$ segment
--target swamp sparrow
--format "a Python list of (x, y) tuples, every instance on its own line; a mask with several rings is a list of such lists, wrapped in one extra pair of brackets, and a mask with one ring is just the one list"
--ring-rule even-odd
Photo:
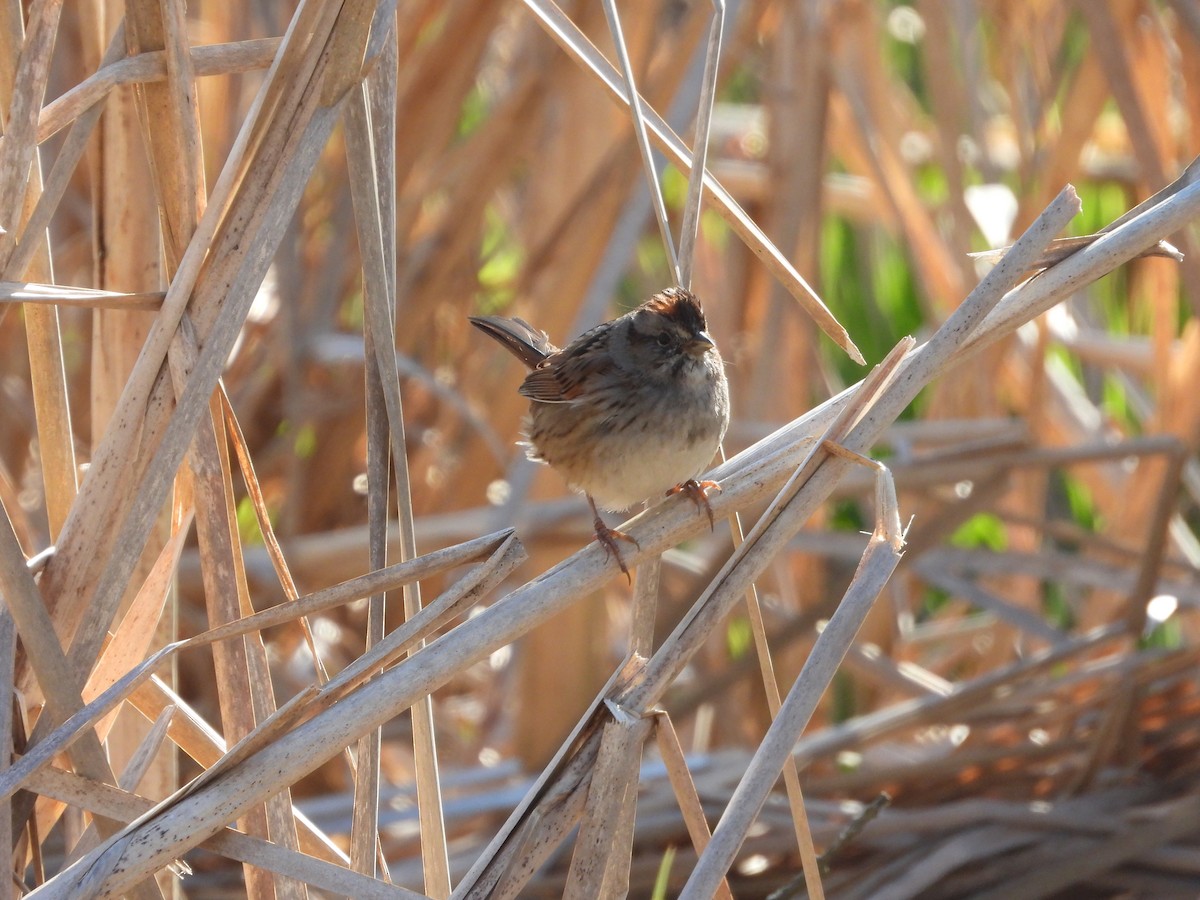
[(597, 538), (629, 578), (629, 573), (616, 546), (617, 538), (637, 544), (632, 537), (605, 525), (596, 506), (619, 511), (660, 491), (684, 492), (713, 519), (705, 492), (717, 483), (695, 481), (713, 459), (729, 422), (728, 388), (722, 360), (710, 335), (697, 297), (681, 287), (665, 289), (631, 312), (589, 330), (561, 350), (550, 343), (548, 336), (519, 318), (471, 317), (470, 322), (503, 345), (531, 370), (518, 390), (532, 402), (526, 425), (528, 456), (561, 472), (572, 490), (584, 493), (592, 509)]

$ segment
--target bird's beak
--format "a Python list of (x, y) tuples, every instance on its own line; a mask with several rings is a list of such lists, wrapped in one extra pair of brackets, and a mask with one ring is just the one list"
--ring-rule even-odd
[(695, 357), (699, 358), (709, 351), (715, 348), (715, 343), (711, 337), (704, 331), (698, 331), (685, 346), (686, 352)]

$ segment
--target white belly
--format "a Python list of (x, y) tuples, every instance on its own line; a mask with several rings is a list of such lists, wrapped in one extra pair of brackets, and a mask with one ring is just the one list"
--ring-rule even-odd
[(610, 510), (624, 510), (643, 500), (660, 496), (678, 484), (701, 475), (708, 467), (716, 453), (717, 442), (699, 442), (689, 447), (665, 447), (657, 437), (649, 434), (637, 449), (631, 448), (627, 438), (622, 440), (619, 446), (599, 446), (592, 464), (583, 471), (569, 471), (558, 465), (572, 489), (589, 494), (600, 507)]
[(643, 500), (658, 497), (678, 484), (702, 475), (712, 462), (728, 422), (728, 401), (723, 377), (715, 384), (713, 367), (693, 366), (682, 381), (672, 385), (611, 383), (586, 403), (544, 404), (534, 401), (527, 427), (532, 457), (547, 462), (562, 475), (572, 489), (590, 495), (598, 505), (610, 510), (624, 510)]

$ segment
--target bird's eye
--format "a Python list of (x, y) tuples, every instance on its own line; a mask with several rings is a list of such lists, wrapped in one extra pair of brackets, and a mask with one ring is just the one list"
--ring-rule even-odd
[(657, 344), (661, 347), (666, 347), (670, 345), (671, 339), (669, 335), (665, 332), (659, 334), (657, 338)]

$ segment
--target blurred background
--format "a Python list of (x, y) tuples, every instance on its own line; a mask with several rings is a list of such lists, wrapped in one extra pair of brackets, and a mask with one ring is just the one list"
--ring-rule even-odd
[[(892, 802), (831, 860), (830, 896), (875, 896), (906, 872), (937, 873), (885, 896), (962, 897), (1039, 872), (1070, 876), (1071, 896), (1194, 896), (1199, 889), (1197, 607), (1200, 270), (1192, 231), (1174, 238), (1185, 260), (1142, 259), (1110, 275), (925, 391), (876, 450), (896, 477), (909, 549), (797, 749), (819, 851), (884, 791)], [(928, 336), (974, 286), (987, 264), (968, 254), (1007, 245), (1069, 181), (1084, 200), (1071, 232), (1090, 235), (1177, 178), (1200, 148), (1200, 2), (961, 0), (909, 4), (879, 0), (731, 1), (708, 167), (818, 292), (872, 365), (906, 335)], [(398, 10), (397, 340), (419, 550), (425, 552), (515, 523), (531, 556), (515, 577), (527, 581), (591, 540), (590, 514), (554, 473), (522, 458), (520, 365), (467, 326), (469, 314), (522, 315), (561, 343), (671, 283), (629, 117), (518, 2), (417, 0)], [(223, 376), (288, 560), (302, 594), (367, 571), (362, 279), (341, 130), (327, 146)], [(433, 697), (456, 869), (473, 859), (628, 651), (629, 587), (620, 580), (461, 675)], [(829, 342), (715, 212), (703, 213), (694, 283), (729, 368), (734, 417), (724, 450), (731, 456), (866, 374)], [(163, 289), (155, 198), (130, 85), (112, 92), (98, 133), (50, 225), (55, 283), (133, 292)], [(769, 722), (748, 619), (736, 613), (666, 697), (707, 809), (717, 816)], [(758, 584), (777, 676), (786, 690), (853, 572), (874, 522), (872, 483), (865, 471), (818, 514)], [(213, 184), (292, 11), (290, 4), (193, 2), (186, 9), (192, 44), (261, 41), (197, 81), (206, 182)], [(619, 4), (640, 90), (690, 145), (711, 4), (668, 0)], [(23, 314), (0, 319), (0, 494), (28, 553), (52, 543)], [(151, 314), (59, 309), (76, 460), (85, 466)], [(686, 877), (688, 840), (649, 752), (635, 849), (634, 896)], [(385, 849), (398, 883), (420, 886), (408, 718), (402, 716), (384, 729)], [(120, 4), (72, 3), (62, 10), (47, 103), (93, 73), (109, 41)], [(786, 805), (768, 805), (732, 876), (736, 896), (766, 896), (798, 872)], [(666, 556), (656, 636), (666, 635), (732, 549), (728, 528), (718, 528)], [(336, 760), (297, 785), (293, 797), (329, 833), (348, 830), (351, 776)], [(271, 675), (280, 701), (314, 681), (312, 658), (297, 628), (269, 632)], [(364, 602), (325, 615), (314, 626), (319, 649), (334, 672), (363, 652)], [(238, 506), (251, 599), (259, 609), (283, 599), (248, 499)], [(179, 693), (212, 723), (220, 723), (211, 658), (191, 653), (178, 663)], [(208, 627), (195, 551), (179, 563), (177, 632), (183, 637)], [(237, 893), (239, 871), (203, 856), (185, 887), (190, 897)], [(601, 5), (586, 1), (562, 7), (604, 54), (615, 59)], [(660, 179), (677, 231), (687, 177), (667, 164)], [(566, 861), (554, 859), (529, 890), (557, 896)], [(47, 169), (66, 138), (63, 130), (41, 143)], [(1159, 837), (1144, 847), (1122, 839), (1146, 826)], [(1051, 878), (1025, 897), (1067, 890)]]

